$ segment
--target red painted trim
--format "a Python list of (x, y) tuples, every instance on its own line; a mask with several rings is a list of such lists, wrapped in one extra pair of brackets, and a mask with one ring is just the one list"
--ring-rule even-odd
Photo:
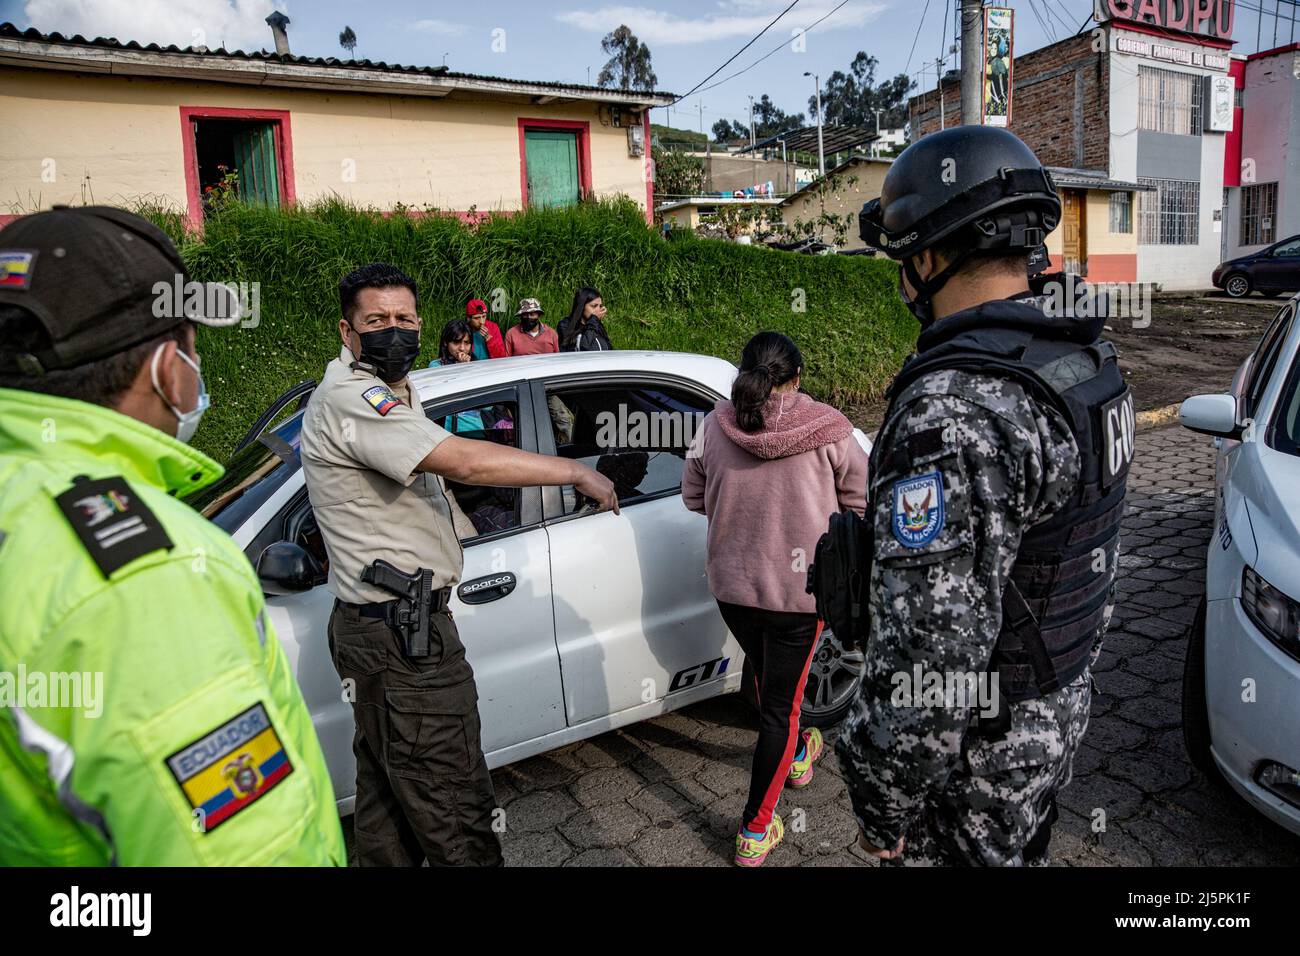
[[(1091, 253), (1087, 258), (1087, 281), (1092, 284), (1103, 282), (1136, 282), (1137, 265), (1136, 253), (1110, 254)], [(1061, 255), (1051, 254), (1049, 258), (1049, 271), (1058, 272), (1063, 269), (1063, 260)]]
[(1287, 52), (1300, 50), (1300, 42), (1298, 42), (1251, 54), (1246, 57), (1247, 61), (1252, 61), (1265, 58)]
[(654, 179), (655, 171), (651, 154), (650, 109), (645, 109), (642, 114), (643, 124), (643, 162), (644, 176), (646, 183), (646, 198), (645, 217), (648, 225), (653, 225), (654, 217), (653, 207), (654, 201)]
[(1198, 34), (1185, 33), (1178, 31), (1137, 22), (1122, 20), (1109, 20), (1109, 25), (1117, 29), (1128, 30), (1153, 36), (1172, 41), (1180, 41), (1219, 49), (1228, 50), (1235, 45), (1235, 41), (1216, 38)]
[(22, 217), (21, 214), (0, 214), (0, 229), (12, 222)]
[(288, 206), (296, 204), (292, 135), (289, 110), (281, 110), (180, 106), (180, 115), (187, 202), (187, 225), (193, 231), (202, 232), (202, 208), (198, 177), (196, 147), (191, 129), (191, 119), (223, 119), (268, 120), (274, 123), (277, 175), (282, 204)]
[(592, 177), (590, 131), (590, 123), (586, 121), (575, 121), (540, 118), (519, 117), (517, 121), (518, 125), (520, 168), (521, 200), (524, 207), (528, 207), (528, 200), (525, 135), (526, 129), (553, 130), (564, 130), (577, 132), (579, 184), (580, 196), (584, 198), (590, 195), (592, 190)]

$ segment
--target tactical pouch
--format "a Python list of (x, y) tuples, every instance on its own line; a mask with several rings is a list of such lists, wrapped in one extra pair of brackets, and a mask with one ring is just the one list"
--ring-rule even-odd
[(815, 596), (817, 615), (835, 635), (845, 649), (864, 646), (866, 637), (866, 606), (862, 599), (869, 574), (871, 555), (871, 526), (851, 510), (831, 515), (828, 531), (818, 541), (808, 573), (806, 592)]

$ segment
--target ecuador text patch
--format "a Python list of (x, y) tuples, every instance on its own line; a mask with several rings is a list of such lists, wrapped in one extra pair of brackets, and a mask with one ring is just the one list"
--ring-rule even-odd
[(363, 391), (363, 396), (370, 405), (382, 416), (386, 415), (392, 408), (400, 404), (400, 400), (395, 396), (389, 388), (378, 384)]
[(202, 832), (209, 832), (259, 798), (291, 773), (293, 768), (263, 706), (260, 702), (166, 758), (167, 767), (181, 787), (192, 808), (202, 812)]
[(943, 528), (944, 514), (943, 479), (938, 471), (894, 483), (892, 494), (893, 500), (892, 523), (894, 534), (898, 541), (908, 548), (919, 548), (933, 540)]

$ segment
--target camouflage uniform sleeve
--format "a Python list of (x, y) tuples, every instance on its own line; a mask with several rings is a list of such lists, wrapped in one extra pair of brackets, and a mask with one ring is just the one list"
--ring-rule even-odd
[(942, 788), (960, 757), (975, 695), (957, 693), (948, 701), (935, 688), (972, 688), (988, 664), (1001, 624), (1001, 592), (1016, 555), (1023, 529), (1036, 520), (1045, 478), (1040, 443), (1027, 401), (1006, 416), (951, 394), (923, 394), (894, 416), (871, 481), (874, 491), (874, 550), (870, 586), (870, 633), (862, 689), (846, 721), (838, 748), (856, 817), (867, 840), (884, 850), (895, 847), (931, 792)]

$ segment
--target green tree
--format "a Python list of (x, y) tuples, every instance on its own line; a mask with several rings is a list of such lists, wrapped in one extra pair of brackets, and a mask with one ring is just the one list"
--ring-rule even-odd
[(351, 26), (345, 25), (344, 30), (340, 32), (338, 39), (341, 47), (347, 51), (352, 58), (357, 42), (357, 37)]
[[(878, 60), (861, 50), (854, 58), (847, 73), (836, 69), (827, 79), (821, 94), (824, 122), (828, 124), (863, 126), (874, 130), (876, 121), (875, 110), (881, 110), (880, 122), (883, 129), (902, 126), (907, 120), (907, 97), (916, 84), (903, 73), (877, 85), (875, 76)], [(816, 97), (809, 97), (809, 113), (815, 121), (817, 115)]]
[(654, 166), (654, 181), (653, 185), (655, 204), (675, 198), (702, 195), (705, 183), (705, 171), (703, 162), (700, 158), (681, 152), (674, 152), (653, 146), (652, 155)]
[(606, 88), (616, 88), (626, 91), (631, 90), (652, 91), (657, 83), (657, 77), (651, 66), (651, 53), (648, 47), (641, 43), (626, 25), (620, 25), (617, 29), (606, 35), (601, 42), (602, 50), (611, 57), (598, 74), (597, 85)]

